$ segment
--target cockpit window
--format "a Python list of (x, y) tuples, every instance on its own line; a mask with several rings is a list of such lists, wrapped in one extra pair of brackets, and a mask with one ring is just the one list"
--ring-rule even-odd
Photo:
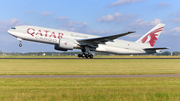
[(14, 27), (10, 28), (13, 29), (17, 29)]

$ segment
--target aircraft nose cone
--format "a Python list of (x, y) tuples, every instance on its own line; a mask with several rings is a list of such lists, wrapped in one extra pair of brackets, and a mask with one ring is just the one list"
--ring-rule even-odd
[(10, 34), (11, 33), (11, 29), (10, 28), (7, 32)]
[(9, 34), (13, 35), (13, 31), (14, 33), (16, 28), (14, 27), (13, 27), (7, 31)]
[(13, 33), (13, 32), (10, 28), (7, 32), (12, 35)]
[(15, 36), (16, 36), (16, 33), (14, 29), (10, 29), (7, 31), (10, 35)]
[(10, 33), (11, 32), (10, 29), (6, 32)]

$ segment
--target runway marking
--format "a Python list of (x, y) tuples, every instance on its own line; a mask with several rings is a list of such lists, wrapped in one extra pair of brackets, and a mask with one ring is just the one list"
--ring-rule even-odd
[(0, 78), (132, 78), (147, 77), (180, 77), (180, 74), (161, 74), (163, 75), (157, 74), (159, 75), (0, 75)]

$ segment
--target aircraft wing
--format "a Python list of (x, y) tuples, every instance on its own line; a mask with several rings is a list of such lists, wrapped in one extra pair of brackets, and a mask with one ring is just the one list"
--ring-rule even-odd
[(133, 33), (135, 33), (135, 31), (131, 31), (131, 32), (124, 33), (110, 36), (103, 37), (91, 38), (85, 39), (81, 39), (77, 40), (81, 45), (86, 46), (87, 45), (91, 47), (97, 47), (98, 44), (104, 44), (104, 43), (109, 41), (112, 42), (113, 42), (113, 40), (126, 35)]

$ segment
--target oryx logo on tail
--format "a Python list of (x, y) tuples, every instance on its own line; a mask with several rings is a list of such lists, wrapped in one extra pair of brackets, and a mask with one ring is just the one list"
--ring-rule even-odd
[(138, 40), (136, 42), (140, 43), (149, 44), (152, 48), (154, 46), (157, 40), (160, 35), (160, 34), (162, 31), (164, 27), (164, 24), (160, 23), (152, 29)]
[(158, 38), (159, 35), (161, 35), (156, 33), (161, 32), (164, 27), (160, 27), (162, 28), (159, 28), (151, 32), (147, 35), (141, 40), (143, 44), (144, 43), (148, 43), (152, 46), (150, 47), (153, 47)]

